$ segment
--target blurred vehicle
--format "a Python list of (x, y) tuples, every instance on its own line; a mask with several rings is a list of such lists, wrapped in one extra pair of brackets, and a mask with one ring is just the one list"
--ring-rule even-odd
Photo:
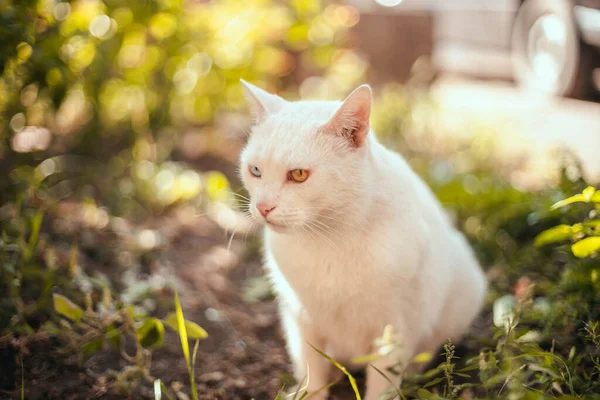
[(398, 15), (425, 12), (432, 15), (433, 45), (431, 55), (435, 68), (442, 72), (459, 72), (478, 77), (514, 79), (520, 86), (555, 95), (581, 97), (594, 91), (593, 69), (600, 66), (600, 0), (374, 0), (355, 0), (350, 2), (358, 7), (361, 12), (369, 14), (393, 14)]
[(600, 65), (600, 0), (527, 0), (519, 6), (513, 24), (511, 42), (514, 76), (521, 85), (528, 86), (553, 94), (578, 97), (583, 96), (594, 89), (593, 74), (594, 68)]

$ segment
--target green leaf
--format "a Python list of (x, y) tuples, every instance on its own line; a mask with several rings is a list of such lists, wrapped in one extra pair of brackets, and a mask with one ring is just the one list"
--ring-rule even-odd
[(474, 364), (457, 370), (457, 372), (467, 372), (479, 369), (480, 368), (478, 364)]
[(577, 194), (575, 195), (560, 201), (551, 206), (551, 210), (554, 210), (563, 206), (578, 202), (582, 202), (587, 203), (592, 202), (597, 203), (595, 202), (600, 202), (600, 194), (593, 186), (589, 186), (583, 190), (581, 194)]
[(540, 247), (547, 244), (558, 242), (566, 240), (570, 238), (572, 234), (572, 227), (566, 224), (562, 224), (549, 229), (542, 232), (534, 239), (535, 246)]
[(372, 353), (366, 355), (355, 357), (351, 359), (351, 363), (356, 364), (365, 364), (381, 358), (381, 354), (377, 353)]
[(24, 365), (22, 359), (21, 362), (21, 376), (21, 400), (25, 400), (25, 380)]
[(50, 321), (46, 321), (40, 328), (41, 330), (51, 335), (56, 336), (60, 334), (61, 332), (60, 328), (54, 323)]
[(98, 352), (102, 349), (104, 342), (104, 336), (99, 337), (91, 340), (83, 344), (81, 348), (82, 353), (82, 361), (84, 361), (94, 354)]
[(193, 400), (198, 400), (198, 394), (195, 382), (194, 366), (191, 359), (190, 355), (187, 331), (186, 327), (186, 323), (177, 291), (175, 291), (175, 302), (177, 326), (177, 330), (179, 334), (182, 347), (187, 366), (190, 379), (190, 388)]
[(81, 308), (64, 296), (59, 294), (53, 294), (53, 303), (55, 311), (61, 315), (70, 319), (76, 322), (80, 321), (84, 313), (84, 312)]
[(432, 357), (431, 353), (427, 352), (422, 352), (414, 357), (412, 361), (418, 363), (426, 363), (430, 361), (431, 361)]
[(596, 252), (600, 251), (600, 237), (588, 237), (577, 242), (572, 245), (571, 249), (574, 255), (579, 258), (584, 258), (589, 256)]
[(594, 187), (590, 186), (589, 186), (583, 190), (582, 193), (582, 194), (588, 203), (591, 199), (594, 194), (595, 194), (596, 190)]
[(426, 388), (437, 384), (438, 383), (442, 382), (445, 378), (443, 377), (439, 377), (430, 381), (423, 385), (423, 388)]
[(31, 234), (29, 238), (26, 258), (27, 262), (33, 254), (33, 251), (38, 242), (39, 238), (39, 234), (44, 214), (42, 210), (38, 210), (35, 215), (32, 221), (32, 229)]
[(471, 376), (467, 374), (458, 372), (453, 372), (453, 376), (454, 375), (466, 378), (471, 378)]
[(112, 347), (116, 350), (117, 350), (121, 349), (123, 340), (122, 335), (120, 331), (114, 328), (115, 327), (111, 324), (107, 326), (107, 332), (106, 336), (110, 343)]
[[(188, 320), (184, 321), (186, 331), (189, 339), (196, 339), (200, 340), (208, 337), (208, 333), (202, 328), (197, 324)], [(177, 332), (179, 332), (178, 326), (178, 322), (176, 313), (170, 313), (162, 320), (166, 325)]]
[(137, 330), (137, 338), (141, 345), (146, 348), (154, 348), (159, 347), (163, 344), (164, 338), (164, 327), (162, 321), (156, 318), (147, 318)]
[(422, 388), (421, 388), (417, 390), (417, 395), (422, 399), (428, 400), (429, 399), (435, 399), (438, 397), (426, 389)]
[(185, 324), (185, 321), (182, 310), (178, 294), (179, 293), (175, 292), (175, 305), (176, 309), (177, 331), (179, 334), (182, 347), (187, 366), (189, 372), (191, 369), (191, 362), (187, 332)]
[(577, 194), (575, 195), (570, 197), (566, 199), (560, 201), (556, 203), (550, 207), (551, 210), (555, 210), (564, 206), (567, 205), (578, 202), (587, 202), (587, 200), (585, 196), (581, 194)]

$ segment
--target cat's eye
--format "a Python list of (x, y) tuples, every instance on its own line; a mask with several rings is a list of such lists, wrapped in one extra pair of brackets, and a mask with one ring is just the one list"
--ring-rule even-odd
[(249, 166), (249, 172), (255, 177), (260, 178), (261, 176), (262, 175), (260, 170), (255, 166)]
[(304, 169), (295, 169), (288, 172), (288, 179), (299, 183), (306, 181), (309, 175), (309, 171)]

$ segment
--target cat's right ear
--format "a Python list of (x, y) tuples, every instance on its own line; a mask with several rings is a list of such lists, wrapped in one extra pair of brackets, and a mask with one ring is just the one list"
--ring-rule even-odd
[(244, 87), (247, 101), (249, 105), (252, 114), (256, 123), (263, 121), (269, 114), (273, 114), (277, 112), (285, 105), (286, 101), (280, 97), (269, 93), (264, 90), (241, 79), (241, 82)]
[(326, 131), (332, 132), (350, 141), (356, 147), (362, 146), (365, 141), (366, 136), (370, 130), (369, 124), (372, 101), (372, 93), (371, 88), (367, 85), (361, 85), (348, 96), (334, 115), (322, 128)]

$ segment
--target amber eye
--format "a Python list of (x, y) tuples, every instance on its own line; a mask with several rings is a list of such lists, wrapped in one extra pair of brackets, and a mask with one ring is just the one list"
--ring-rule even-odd
[(288, 175), (288, 179), (296, 182), (301, 183), (307, 180), (309, 173), (309, 171), (304, 169), (297, 169), (289, 171)]

